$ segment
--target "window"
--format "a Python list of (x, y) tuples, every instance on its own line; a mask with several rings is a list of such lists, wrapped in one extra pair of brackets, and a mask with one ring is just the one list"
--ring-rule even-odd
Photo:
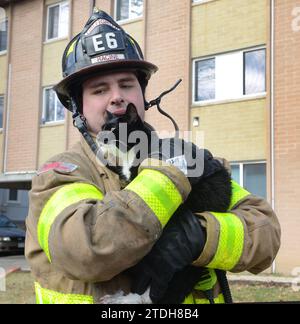
[(64, 108), (60, 101), (58, 99), (56, 95), (56, 94), (52, 88), (45, 88), (44, 91), (44, 98), (43, 103), (44, 101), (42, 119), (42, 124), (48, 123), (51, 122), (63, 121), (65, 118), (65, 113)]
[(143, 16), (143, 0), (117, 0), (115, 1), (116, 15), (116, 20), (118, 21), (132, 19)]
[(234, 180), (250, 192), (256, 195), (261, 197), (266, 198), (266, 163), (259, 162), (261, 163), (244, 163), (232, 164), (231, 167), (232, 175), (232, 179)]
[[(1, 14), (0, 15), (0, 52), (5, 51), (7, 50), (7, 46), (8, 22), (7, 17), (6, 19), (4, 15), (3, 14), (3, 18)], [(4, 13), (5, 15), (5, 11), (3, 9)]]
[(8, 196), (8, 202), (18, 202), (18, 190), (16, 189), (9, 189)]
[(195, 76), (196, 82), (195, 81), (196, 87), (195, 92), (197, 100), (198, 101), (211, 100), (215, 98), (215, 60), (214, 58), (212, 59), (204, 60), (196, 62)]
[(240, 165), (231, 165), (231, 175), (233, 180), (240, 184), (241, 184), (240, 175)]
[(266, 88), (265, 73), (266, 69), (266, 65), (265, 50), (261, 48), (261, 50), (252, 51), (244, 53), (244, 66), (245, 64), (244, 73), (244, 93), (245, 95), (258, 93), (265, 92)]
[(63, 2), (58, 4), (48, 6), (47, 13), (47, 29), (46, 40), (49, 40), (64, 37), (68, 35), (69, 17), (69, 3), (67, 2)]
[(0, 129), (4, 128), (3, 127), (3, 119), (4, 103), (4, 96), (0, 96)]
[(198, 102), (203, 102), (211, 100), (230, 100), (243, 98), (243, 96), (264, 94), (266, 90), (266, 76), (265, 49), (256, 49), (249, 51), (242, 51), (234, 52), (218, 55), (214, 57), (194, 61), (194, 91), (193, 100), (196, 104)]

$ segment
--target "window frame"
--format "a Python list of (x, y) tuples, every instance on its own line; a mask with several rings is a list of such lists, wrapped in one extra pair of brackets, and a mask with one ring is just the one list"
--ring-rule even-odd
[(142, 0), (143, 2), (143, 11), (141, 16), (134, 17), (130, 17), (131, 7), (131, 0), (126, 0), (129, 1), (129, 17), (125, 19), (117, 20), (117, 4), (118, 0), (114, 0), (114, 16), (117, 23), (121, 24), (126, 23), (137, 20), (142, 19), (144, 15), (144, 0)]
[[(260, 47), (262, 48), (257, 48), (246, 50), (243, 51), (243, 96), (260, 95), (258, 94), (266, 93), (267, 85), (267, 73), (266, 75), (267, 69), (267, 58), (266, 47)], [(265, 68), (265, 72), (264, 85), (265, 91), (253, 94), (246, 94), (246, 53), (254, 52), (260, 50), (264, 50), (265, 52), (265, 64), (264, 62)]]
[[(254, 47), (248, 48), (240, 50), (221, 53), (215, 55), (211, 55), (205, 56), (198, 58), (194, 58), (192, 64), (192, 106), (204, 106), (212, 104), (217, 104), (221, 103), (241, 101), (246, 100), (259, 98), (266, 97), (267, 93), (267, 73), (266, 68), (267, 70), (267, 66), (265, 63), (265, 85), (266, 91), (253, 94), (244, 94), (245, 76), (245, 53), (250, 52), (261, 50), (265, 50), (265, 61), (267, 58), (267, 52), (266, 54), (267, 49), (266, 45), (262, 45)], [(244, 90), (238, 97), (234, 98), (228, 98), (226, 99), (218, 98), (207, 100), (200, 101), (196, 101), (195, 94), (196, 96), (196, 63), (200, 61), (211, 59), (215, 59), (215, 66), (217, 66), (217, 56), (227, 55), (231, 53), (240, 53), (243, 58), (243, 64), (240, 68), (242, 69), (242, 77), (243, 83), (240, 87)], [(216, 80), (218, 74), (217, 70), (215, 70)], [(217, 88), (215, 92), (217, 94)]]
[(210, 102), (214, 102), (215, 100), (216, 99), (211, 100), (199, 101), (195, 101), (196, 89), (196, 69), (196, 63), (200, 61), (203, 61), (211, 59), (215, 59), (217, 57), (212, 55), (213, 56), (208, 56), (202, 57), (199, 59), (195, 59), (193, 60), (192, 69), (193, 69), (192, 74), (193, 81), (192, 84), (192, 104), (194, 105), (198, 105), (203, 103), (204, 102), (208, 103)]
[[(62, 124), (65, 122), (66, 118), (66, 113), (64, 109), (64, 119), (60, 120), (57, 120), (57, 104), (59, 101), (56, 94), (53, 89), (53, 86), (45, 86), (47, 87), (43, 87), (43, 101), (42, 114), (40, 124), (42, 126), (44, 126), (56, 124)], [(46, 104), (46, 92), (47, 90), (51, 90), (54, 92), (55, 96), (55, 110), (54, 114), (55, 116), (55, 120), (53, 121), (43, 121), (45, 120)]]
[(19, 190), (17, 189), (13, 189), (13, 190), (17, 190), (17, 199), (15, 200), (10, 200), (10, 190), (12, 190), (12, 189), (9, 188), (7, 191), (7, 203), (10, 204), (19, 204), (21, 203)]
[[(267, 161), (265, 160), (257, 160), (259, 161), (255, 161), (237, 162), (232, 162), (231, 161), (230, 166), (238, 165), (239, 167), (239, 176), (240, 180), (239, 185), (242, 187), (244, 187), (244, 165), (262, 164), (264, 164), (266, 167), (266, 178), (267, 176)], [(267, 180), (266, 182), (266, 196), (267, 194)]]
[[(45, 41), (46, 43), (51, 42), (62, 39), (68, 38), (69, 36), (70, 18), (70, 4), (68, 0), (67, 1), (63, 1), (48, 5), (47, 7), (46, 26), (46, 30)], [(61, 7), (66, 4), (68, 4), (69, 8), (68, 13), (68, 30), (66, 34), (67, 35), (60, 36), (58, 31), (58, 37), (48, 38), (49, 26), (49, 14), (50, 8), (57, 6), (59, 6), (59, 22), (60, 24), (60, 19)]]
[(192, 0), (192, 5), (203, 4), (214, 1), (216, 0)]
[[(216, 68), (216, 63), (215, 56), (206, 56), (208, 57), (204, 57), (198, 60), (194, 60), (193, 63), (193, 74), (192, 72), (193, 82), (192, 92), (193, 98), (193, 104), (201, 103), (206, 102), (212, 102), (216, 100), (216, 99), (205, 100), (201, 101), (194, 101), (197, 90), (196, 92), (196, 74), (197, 76), (196, 68), (196, 64), (201, 61), (207, 61), (213, 59), (215, 60), (215, 66)], [(215, 79), (216, 81), (216, 76)]]
[(6, 49), (2, 50), (0, 50), (0, 55), (3, 55), (7, 53), (8, 43), (8, 17), (5, 17), (4, 19), (0, 21), (0, 23), (4, 23), (2, 22), (6, 23)]

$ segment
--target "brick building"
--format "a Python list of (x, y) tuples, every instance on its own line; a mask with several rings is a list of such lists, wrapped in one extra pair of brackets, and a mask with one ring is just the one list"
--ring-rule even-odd
[(276, 211), (279, 216), (282, 228), (282, 246), (277, 261), (279, 271), (289, 273), (294, 270), (294, 274), (299, 273), (300, 261), (300, 238), (299, 234), (300, 228), (300, 221), (299, 217), (300, 207), (299, 197), (300, 193), (300, 114), (299, 106), (300, 94), (299, 90), (300, 80), (300, 60), (299, 56), (300, 46), (300, 6), (299, 2), (291, 0), (285, 1), (275, 1), (274, 16), (274, 48), (273, 52), (274, 56), (274, 89), (273, 94), (274, 124), (274, 198)]
[[(300, 97), (296, 90), (300, 80), (297, 52), (300, 46), (300, 8), (295, 0), (254, 0), (250, 1), (238, 0), (98, 0), (94, 1), (82, 0), (0, 0), (0, 129), (0, 188), (28, 189), (33, 174), (47, 158), (70, 147), (79, 137), (78, 131), (73, 128), (70, 114), (65, 114), (51, 88), (61, 77), (61, 57), (64, 49), (71, 38), (79, 32), (86, 21), (94, 4), (114, 16), (127, 31), (134, 36), (141, 46), (147, 60), (159, 66), (159, 70), (153, 77), (147, 89), (147, 98), (151, 99), (174, 84), (181, 77), (183, 81), (177, 90), (163, 100), (163, 108), (175, 118), (182, 130), (192, 130), (194, 140), (203, 133), (203, 143), (214, 155), (224, 157), (231, 162), (233, 177), (250, 191), (263, 196), (274, 206), (282, 225), (282, 247), (272, 270), (276, 272), (290, 274), (293, 269), (300, 266), (300, 222), (296, 219), (300, 204), (296, 198), (300, 191), (297, 183), (300, 179), (299, 126), (300, 113), (297, 109), (297, 101)], [(154, 109), (146, 114), (147, 121), (154, 125), (157, 130), (172, 130), (172, 124)]]

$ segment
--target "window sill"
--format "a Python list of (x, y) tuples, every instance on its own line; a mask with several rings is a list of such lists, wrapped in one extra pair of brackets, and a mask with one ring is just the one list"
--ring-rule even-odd
[(42, 128), (49, 127), (60, 126), (65, 124), (65, 119), (64, 121), (48, 122), (44, 124), (40, 124), (41, 129)]
[(7, 50), (2, 50), (4, 51), (0, 51), (0, 56), (5, 55), (7, 54)]
[(216, 1), (218, 0), (205, 0), (201, 1), (193, 2), (192, 5), (193, 7), (196, 6), (205, 4), (211, 2)]
[(192, 104), (192, 108), (194, 108), (208, 106), (218, 105), (232, 103), (240, 102), (249, 101), (260, 99), (266, 99), (267, 95), (267, 93), (260, 93), (262, 94), (254, 95), (250, 95), (235, 99), (217, 100), (212, 100), (200, 102), (193, 102)]
[(64, 37), (60, 37), (47, 40), (43, 42), (44, 45), (53, 43), (65, 40), (68, 40), (68, 36), (62, 36)]
[(120, 26), (129, 24), (141, 21), (143, 20), (143, 16), (140, 17), (132, 18), (131, 18), (117, 21), (117, 22)]
[(19, 201), (12, 201), (8, 200), (7, 202), (8, 206), (11, 205), (19, 205), (22, 203)]

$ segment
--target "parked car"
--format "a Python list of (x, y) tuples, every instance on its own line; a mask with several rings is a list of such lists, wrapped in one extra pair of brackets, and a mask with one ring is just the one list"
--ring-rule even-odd
[(25, 239), (25, 232), (24, 230), (17, 227), (17, 225), (12, 222), (9, 218), (4, 215), (0, 215), (0, 252), (19, 252), (24, 251)]

